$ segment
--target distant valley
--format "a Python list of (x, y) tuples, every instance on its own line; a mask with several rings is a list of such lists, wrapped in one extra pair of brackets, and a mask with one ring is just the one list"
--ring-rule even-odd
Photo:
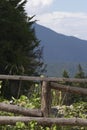
[[(47, 63), (47, 75), (50, 76), (57, 76), (57, 71), (61, 71), (61, 74), (64, 69), (69, 69), (69, 67), (71, 68), (70, 71), (71, 69), (73, 74), (74, 72), (76, 67), (79, 63), (82, 64), (83, 68), (84, 67), (84, 65), (86, 70), (87, 56), (87, 42), (86, 40), (82, 40), (78, 38), (72, 36), (68, 36), (61, 34), (57, 33), (50, 29), (40, 25), (36, 24), (35, 25), (37, 38), (40, 40), (41, 40), (41, 46), (45, 47), (44, 48), (44, 52), (43, 54), (45, 63)], [(59, 76), (61, 76), (60, 72), (58, 75)], [(65, 66), (70, 66), (68, 67)]]

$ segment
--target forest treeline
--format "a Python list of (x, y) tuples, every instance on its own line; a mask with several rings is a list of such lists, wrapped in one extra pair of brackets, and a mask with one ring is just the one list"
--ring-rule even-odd
[[(74, 93), (75, 94), (72, 94), (68, 92), (64, 92), (60, 94), (61, 96), (61, 102), (63, 106), (63, 104), (67, 105), (71, 105), (72, 103), (81, 102), (82, 101), (87, 102), (87, 96), (83, 95), (79, 95)], [(87, 78), (87, 76), (85, 72), (84, 72), (82, 67), (79, 63), (78, 66), (77, 71), (74, 77), (72, 78), (77, 78), (82, 79)], [(66, 81), (68, 82), (63, 82), (62, 84), (71, 86), (72, 88), (72, 86), (84, 88), (87, 88), (87, 83), (76, 83), (70, 82)], [(62, 77), (66, 78), (70, 78), (69, 73), (68, 71), (64, 70), (62, 74)], [(59, 93), (57, 92), (56, 92), (57, 94)], [(59, 103), (59, 98), (58, 101)]]

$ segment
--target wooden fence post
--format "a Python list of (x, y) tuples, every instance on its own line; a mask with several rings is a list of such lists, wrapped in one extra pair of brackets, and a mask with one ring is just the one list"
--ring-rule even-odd
[(48, 117), (50, 115), (51, 107), (51, 88), (49, 87), (49, 83), (45, 81), (43, 81), (42, 84), (42, 89), (41, 102), (41, 110), (43, 114), (44, 117)]

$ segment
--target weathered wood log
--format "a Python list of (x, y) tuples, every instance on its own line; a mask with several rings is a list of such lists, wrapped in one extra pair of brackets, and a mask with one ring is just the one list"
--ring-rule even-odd
[(5, 80), (3, 79), (12, 80), (20, 80), (33, 81), (52, 81), (59, 82), (57, 81), (62, 82), (67, 82), (65, 81), (72, 82), (77, 82), (82, 83), (86, 82), (87, 84), (87, 78), (85, 79), (69, 78), (65, 78), (51, 77), (38, 77), (28, 76), (14, 75), (0, 75), (0, 80)]
[(60, 90), (65, 92), (69, 92), (79, 94), (87, 95), (87, 89), (85, 88), (77, 87), (66, 85), (59, 84), (57, 83), (51, 82), (50, 85), (52, 89), (55, 89)]
[(87, 119), (77, 118), (46, 118), (42, 117), (44, 118), (36, 117), (38, 118), (34, 117), (14, 117), (4, 116), (0, 116), (0, 125), (7, 125), (5, 124), (11, 125), (15, 125), (17, 121), (18, 123), (20, 121), (25, 123), (26, 123), (26, 124), (30, 122), (31, 121), (37, 121), (38, 124), (44, 126), (52, 126), (54, 124), (59, 125), (66, 126), (70, 125), (68, 126), (87, 126)]
[(42, 85), (42, 89), (41, 102), (41, 110), (43, 114), (44, 117), (48, 117), (50, 115), (51, 107), (51, 88), (49, 87), (49, 83), (45, 81), (43, 81)]
[(39, 117), (43, 116), (42, 115), (42, 114), (41, 110), (37, 109), (30, 109), (22, 107), (15, 105), (8, 104), (2, 103), (0, 103), (0, 111), (13, 112), (11, 113), (20, 114), (26, 116)]

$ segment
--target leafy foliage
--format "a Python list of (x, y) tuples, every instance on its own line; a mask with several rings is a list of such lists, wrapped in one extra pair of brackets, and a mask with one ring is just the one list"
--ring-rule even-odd
[[(36, 123), (38, 122), (33, 121), (29, 122), (26, 126), (26, 124), (23, 123), (25, 122), (17, 122), (16, 125), (13, 126), (11, 125), (0, 126), (0, 129), (3, 130), (19, 130), (17, 129), (24, 130), (28, 130), (26, 129), (35, 130), (71, 130), (69, 129), (76, 130), (86, 130), (87, 128), (87, 127), (71, 126), (60, 126), (53, 124), (53, 125), (49, 127), (45, 126), (42, 126), (38, 124)], [(41, 91), (41, 87), (39, 83), (35, 83), (35, 88), (30, 97), (31, 98), (26, 97), (25, 95), (21, 95), (19, 99), (15, 99), (13, 96), (12, 99), (10, 101), (3, 98), (0, 98), (1, 103), (2, 101), (6, 103), (11, 103), (15, 105), (16, 103), (16, 105), (28, 108), (39, 108), (41, 107), (40, 100)], [(87, 102), (78, 102), (76, 103), (75, 103), (69, 106), (58, 104), (60, 105), (56, 107), (58, 110), (56, 114), (57, 117), (62, 117), (69, 118), (73, 117), (86, 118), (87, 120)], [(11, 113), (4, 112), (0, 112), (0, 115), (11, 116), (15, 116), (15, 114)], [(62, 102), (62, 97), (61, 100)]]
[[(17, 129), (24, 130), (28, 130), (26, 129), (33, 130), (87, 130), (87, 127), (71, 126), (61, 126), (53, 124), (53, 125), (49, 127), (47, 126), (42, 126), (38, 124), (37, 123), (36, 121), (32, 121), (27, 124), (27, 125), (22, 122), (17, 122), (16, 125), (13, 126), (11, 125), (0, 126), (0, 129), (3, 130), (19, 130)], [(59, 110), (58, 111), (58, 118), (61, 114), (63, 117), (69, 118), (73, 117), (86, 118), (87, 120), (87, 103), (85, 102), (78, 102), (80, 103), (75, 103), (70, 106), (60, 106)], [(30, 102), (31, 104), (31, 100), (29, 103), (29, 101), (27, 102), (28, 98), (24, 96), (21, 96), (19, 100), (18, 98), (18, 102), (16, 98), (16, 101), (14, 103), (18, 105), (24, 106), (24, 101), (26, 105), (26, 101), (29, 105)], [(13, 116), (14, 115), (10, 113), (10, 114), (5, 112), (5, 113), (2, 114), (5, 115)], [(27, 107), (31, 107), (32, 109), (31, 105), (29, 106), (25, 105)], [(7, 102), (7, 100), (4, 101)], [(1, 112), (0, 115), (2, 115)], [(36, 107), (36, 104), (35, 105)]]

